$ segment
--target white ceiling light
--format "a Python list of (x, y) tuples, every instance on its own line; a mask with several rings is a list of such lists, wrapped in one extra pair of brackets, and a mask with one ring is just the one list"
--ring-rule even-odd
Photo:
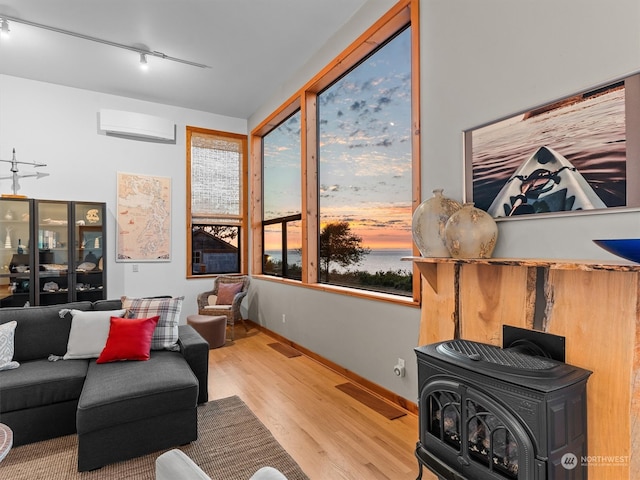
[(148, 55), (145, 53), (140, 53), (140, 66), (141, 70), (146, 71), (148, 70), (148, 64), (146, 55)]
[(0, 33), (3, 38), (5, 38), (9, 37), (9, 32), (10, 32), (8, 20), (5, 18), (1, 18), (0, 21)]
[(106, 40), (91, 36), (62, 29), (6, 15), (0, 13), (0, 28), (3, 34), (5, 33), (5, 25), (7, 34), (9, 31), (8, 21), (11, 21), (22, 24), (51, 31), (62, 34), (118, 48), (136, 52), (140, 54), (140, 63), (143, 64), (142, 57), (144, 56), (145, 64), (147, 55), (202, 68), (211, 68), (210, 66), (203, 64), (175, 57), (169, 56), (161, 52), (149, 50)]

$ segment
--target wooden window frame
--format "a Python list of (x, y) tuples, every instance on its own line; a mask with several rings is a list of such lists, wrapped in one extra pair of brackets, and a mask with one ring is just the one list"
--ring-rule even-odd
[[(282, 235), (283, 235), (281, 244), (284, 248), (287, 242), (286, 229), (288, 223), (294, 222), (302, 220), (302, 214), (296, 214), (280, 217), (265, 219), (263, 210), (260, 211), (262, 224), (260, 231), (260, 235), (262, 235), (262, 244), (264, 247), (264, 227), (270, 225), (281, 224), (283, 227)], [(264, 138), (270, 133), (276, 130), (299, 112), (302, 116), (302, 110), (298, 108), (288, 108), (284, 111), (288, 114), (284, 118), (278, 117), (278, 123), (270, 128), (260, 138), (260, 150), (261, 154), (260, 173), (261, 179), (263, 173), (264, 163), (262, 159), (264, 148)], [(283, 278), (290, 278), (287, 273), (288, 267), (286, 248), (282, 253), (282, 263), (283, 267), (281, 276), (264, 272), (264, 255), (262, 257), (262, 261), (260, 269), (261, 274)], [(262, 179), (261, 184), (261, 193), (263, 196), (263, 190), (264, 180)], [(300, 139), (301, 143), (304, 136), (301, 131)], [(303, 226), (301, 224), (301, 231), (304, 232)], [(303, 203), (301, 198), (301, 210)], [(260, 253), (264, 254), (262, 249)], [(304, 253), (304, 248), (301, 249)], [(302, 144), (300, 149), (302, 151)]]
[[(413, 297), (404, 297), (318, 283), (318, 261), (319, 215), (318, 196), (317, 109), (317, 94), (341, 77), (405, 27), (411, 24), (411, 67), (411, 94), (412, 190), (412, 212), (421, 202), (420, 187), (421, 172), (420, 159), (420, 134), (419, 15), (419, 0), (401, 0), (397, 4), (276, 110), (252, 130), (250, 137), (252, 177), (251, 181), (252, 255), (251, 272), (265, 279), (274, 280), (306, 287), (397, 303), (419, 305), (420, 297), (420, 273), (413, 265)], [(262, 224), (262, 138), (298, 109), (301, 109), (301, 149), (303, 157), (301, 162), (302, 202), (302, 281), (296, 281), (262, 274), (262, 256), (263, 247)], [(419, 254), (414, 244), (414, 254)]]
[[(240, 175), (240, 216), (225, 217), (240, 221), (237, 225), (240, 229), (239, 247), (240, 251), (240, 270), (237, 274), (248, 274), (248, 234), (249, 230), (248, 213), (248, 139), (247, 135), (190, 126), (186, 126), (186, 232), (187, 236), (186, 247), (187, 269), (186, 278), (205, 278), (219, 276), (215, 273), (200, 275), (193, 275), (192, 270), (193, 261), (192, 240), (192, 234), (193, 222), (191, 204), (192, 185), (191, 180), (191, 151), (192, 135), (196, 133), (229, 138), (241, 142), (242, 160)], [(224, 221), (225, 215), (219, 215), (220, 219)]]

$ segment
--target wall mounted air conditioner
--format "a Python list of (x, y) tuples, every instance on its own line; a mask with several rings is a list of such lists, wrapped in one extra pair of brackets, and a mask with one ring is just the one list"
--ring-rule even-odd
[(164, 118), (138, 113), (107, 109), (101, 109), (99, 112), (99, 129), (109, 135), (122, 137), (165, 142), (175, 142), (175, 124), (169, 120)]

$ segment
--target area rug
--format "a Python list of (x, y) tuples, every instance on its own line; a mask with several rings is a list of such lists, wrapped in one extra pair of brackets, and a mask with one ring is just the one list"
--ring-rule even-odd
[[(271, 466), (278, 469), (290, 480), (309, 480), (302, 470), (243, 401), (237, 395), (209, 402), (198, 409), (199, 440), (179, 448), (215, 480), (248, 480), (261, 466)], [(77, 435), (69, 435), (58, 438), (13, 448), (0, 465), (0, 478), (16, 480), (68, 480), (72, 479), (89, 480), (105, 480), (122, 479), (155, 480), (155, 459), (163, 452), (158, 452), (131, 460), (108, 465), (96, 471), (78, 473), (77, 468)]]

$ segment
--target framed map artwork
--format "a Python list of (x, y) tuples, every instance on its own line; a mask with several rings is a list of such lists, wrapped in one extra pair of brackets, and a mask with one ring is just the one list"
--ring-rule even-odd
[(116, 262), (167, 262), (171, 260), (171, 178), (117, 172), (117, 213)]

